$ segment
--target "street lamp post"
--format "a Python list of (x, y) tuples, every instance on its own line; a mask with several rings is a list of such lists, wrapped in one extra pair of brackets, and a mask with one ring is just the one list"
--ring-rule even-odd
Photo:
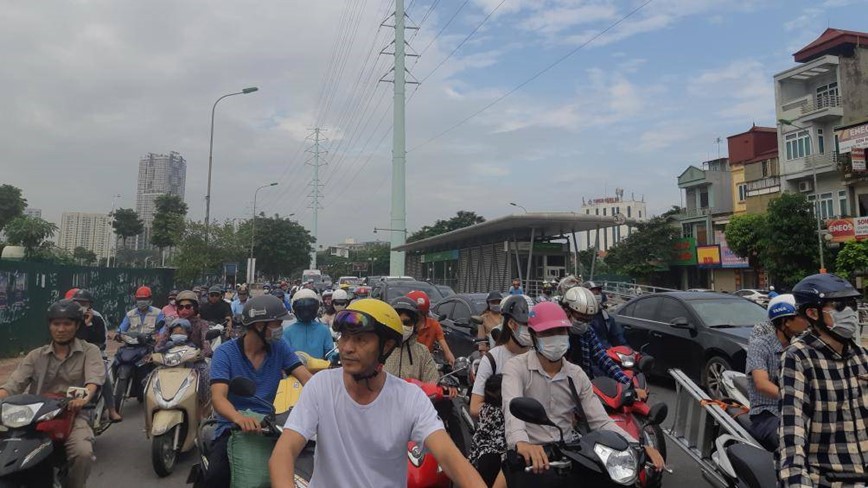
[(254, 256), (255, 222), (256, 216), (256, 208), (258, 192), (264, 188), (273, 187), (278, 185), (278, 182), (274, 182), (269, 184), (263, 185), (257, 188), (254, 193), (253, 206), (253, 215), (251, 231), (250, 258), (252, 259)]
[(225, 98), (236, 95), (248, 94), (258, 91), (258, 87), (248, 87), (239, 92), (231, 93), (219, 97), (214, 103), (212, 107), (210, 134), (209, 150), (208, 171), (206, 196), (205, 229), (205, 235), (206, 245), (209, 241), (210, 211), (211, 195), (212, 163), (214, 132), (214, 124), (216, 107), (219, 102)]
[[(823, 240), (821, 232), (820, 213), (820, 202), (819, 198), (816, 165), (816, 160), (811, 164), (813, 180), (814, 200), (814, 206), (816, 225), (820, 266), (820, 272), (825, 274), (826, 270), (824, 260)], [(786, 125), (794, 127), (801, 130), (809, 130), (809, 129), (795, 124), (786, 119), (778, 119), (778, 122), (782, 125)]]
[(520, 208), (526, 213), (528, 213), (527, 209), (521, 205), (518, 204), (513, 202), (509, 202), (509, 205), (512, 206), (519, 208)]

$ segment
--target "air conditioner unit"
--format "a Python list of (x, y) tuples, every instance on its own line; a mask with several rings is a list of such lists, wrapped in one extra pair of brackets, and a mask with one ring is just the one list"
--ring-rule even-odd
[(802, 181), (800, 182), (799, 183), (799, 187), (798, 187), (800, 192), (810, 192), (813, 190), (813, 186), (811, 181)]

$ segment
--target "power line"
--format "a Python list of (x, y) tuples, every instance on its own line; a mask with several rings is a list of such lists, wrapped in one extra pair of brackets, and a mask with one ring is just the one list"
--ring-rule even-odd
[(425, 47), (422, 51), (419, 52), (420, 58), (428, 49), (443, 33), (449, 26), (463, 9), (469, 2), (471, 0), (465, 0), (454, 13), (450, 18), (438, 32)]
[(410, 152), (420, 148), (459, 127), (473, 118), (482, 113), (509, 96), (522, 88), (570, 57), (589, 44), (620, 24), (652, 2), (654, 0), (647, 0), (620, 19), (586, 41), (564, 55), (506, 93), (497, 98), (479, 110), (461, 120), (440, 133), (407, 151)]

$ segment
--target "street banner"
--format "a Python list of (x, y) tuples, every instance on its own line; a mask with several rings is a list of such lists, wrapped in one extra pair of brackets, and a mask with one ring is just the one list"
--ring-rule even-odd
[(720, 267), (721, 263), (721, 258), (720, 247), (717, 245), (707, 245), (705, 246), (697, 246), (696, 251), (698, 266), (704, 268), (713, 268)]
[(868, 124), (862, 124), (852, 127), (835, 131), (838, 142), (838, 151), (841, 153), (851, 152), (852, 149), (857, 147), (861, 148), (868, 147)]
[(831, 241), (839, 243), (856, 240), (857, 237), (854, 219), (848, 218), (842, 219), (830, 219), (826, 221), (827, 231), (832, 237)]
[(719, 243), (721, 255), (721, 264), (723, 268), (750, 268), (748, 259), (739, 257), (729, 247), (726, 241), (724, 232), (719, 231), (715, 231), (715, 240)]
[(866, 172), (866, 163), (865, 148), (860, 148), (855, 147), (851, 149), (851, 158), (852, 170), (855, 172)]
[(696, 245), (695, 238), (691, 237), (676, 239), (674, 246), (674, 255), (670, 264), (676, 266), (691, 266), (697, 264)]

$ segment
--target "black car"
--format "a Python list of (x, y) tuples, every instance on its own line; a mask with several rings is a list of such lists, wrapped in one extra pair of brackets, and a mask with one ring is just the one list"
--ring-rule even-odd
[(412, 291), (417, 290), (425, 292), (428, 296), (432, 304), (436, 303), (444, 298), (440, 291), (432, 284), (425, 282), (403, 279), (398, 280), (382, 280), (372, 284), (371, 297), (389, 302), (398, 297), (403, 296)]
[(669, 368), (679, 368), (694, 380), (699, 382), (716, 398), (722, 394), (720, 381), (724, 370), (744, 371), (748, 339), (751, 333), (752, 326), (767, 319), (767, 311), (752, 301), (733, 295), (714, 293), (671, 292), (645, 295), (636, 298), (617, 309), (613, 316), (624, 329), (625, 336), (631, 347), (651, 355), (656, 359), (653, 374), (666, 375)]
[(487, 304), (486, 300), (487, 294), (483, 293), (475, 293), (471, 294), (455, 294), (447, 297), (432, 307), (431, 313), (436, 317), (441, 318), (440, 322), (448, 345), (455, 357), (469, 357), (478, 349), (473, 341), (476, 337), (476, 328), (479, 324), (474, 324), (470, 317), (480, 315), (486, 308)]

